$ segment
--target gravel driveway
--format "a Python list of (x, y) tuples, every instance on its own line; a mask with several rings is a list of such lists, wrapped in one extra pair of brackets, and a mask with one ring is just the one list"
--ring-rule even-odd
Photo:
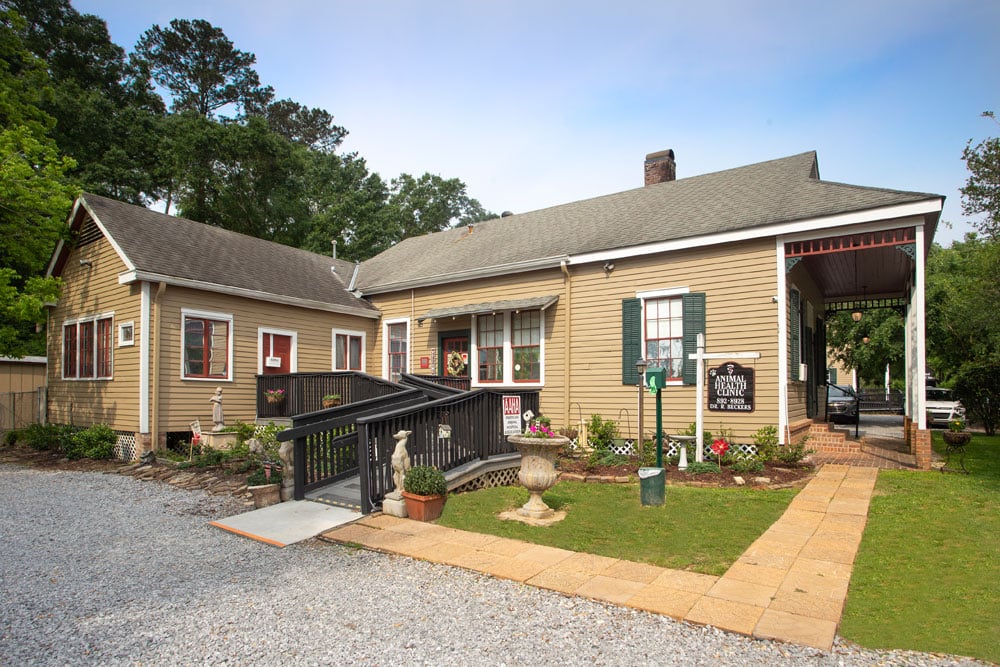
[(916, 653), (866, 651), (838, 643), (833, 653), (757, 640), (673, 621), (664, 617), (562, 595), (443, 566), (311, 541), (280, 550), (212, 528), (207, 522), (245, 509), (230, 500), (111, 474), (39, 470), (0, 463), (0, 665), (98, 664), (103, 665), (261, 664), (274, 665), (520, 665), (524, 664), (707, 665), (941, 665), (978, 663)]

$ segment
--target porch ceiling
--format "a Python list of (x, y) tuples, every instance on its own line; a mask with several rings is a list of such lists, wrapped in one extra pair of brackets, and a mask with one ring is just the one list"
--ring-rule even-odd
[(807, 256), (801, 261), (827, 302), (866, 297), (905, 297), (914, 268), (914, 260), (896, 246), (873, 248)]

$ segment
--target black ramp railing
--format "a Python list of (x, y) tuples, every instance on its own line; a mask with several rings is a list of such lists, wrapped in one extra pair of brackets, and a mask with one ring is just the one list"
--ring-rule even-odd
[(401, 431), (411, 431), (408, 441), (408, 450), (412, 465), (431, 465), (443, 471), (447, 471), (477, 459), (486, 460), (495, 455), (516, 452), (504, 433), (503, 396), (520, 395), (522, 415), (526, 410), (539, 413), (539, 395), (537, 391), (508, 391), (478, 390), (436, 400), (425, 404), (371, 415), (357, 419), (359, 469), (362, 497), (362, 513), (369, 513), (383, 500), (386, 493), (392, 489), (391, 455), (396, 443), (394, 435)]
[(294, 499), (303, 500), (306, 492), (359, 473), (356, 422), (358, 418), (427, 402), (427, 397), (420, 390), (400, 388), (395, 394), (367, 399), (350, 404), (293, 417), (291, 428), (279, 433), (277, 437), (279, 441), (293, 440), (294, 452)]
[[(362, 373), (346, 371), (265, 375), (257, 375), (257, 418), (262, 419), (286, 419), (296, 415), (322, 410), (322, 397), (326, 395), (340, 395), (343, 404), (349, 404), (380, 396), (388, 395), (401, 391), (402, 387), (384, 379)], [(269, 402), (268, 390), (284, 390), (283, 398), (278, 402)]]

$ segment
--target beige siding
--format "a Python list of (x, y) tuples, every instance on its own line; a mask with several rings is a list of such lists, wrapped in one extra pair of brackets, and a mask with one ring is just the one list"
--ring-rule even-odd
[[(807, 318), (807, 326), (813, 326), (817, 317), (822, 319), (824, 315), (824, 303), (820, 291), (806, 271), (803, 265), (799, 262), (788, 275), (789, 289), (797, 289), (801, 295), (801, 306), (803, 313), (807, 313), (810, 306), (813, 314), (812, 318)], [(807, 419), (807, 392), (808, 384), (803, 381), (792, 381), (791, 367), (789, 363), (788, 388), (788, 414), (789, 424), (794, 424), (803, 420)], [(819, 409), (818, 416), (822, 416), (825, 406), (825, 392), (820, 386), (817, 390), (817, 405)], [(789, 312), (787, 337), (790, 345), (791, 341), (791, 313)], [(809, 372), (821, 372), (820, 380), (825, 377), (825, 366), (821, 368), (812, 368)], [(804, 346), (805, 335), (804, 330), (800, 335)], [(819, 335), (819, 331), (814, 334)]]
[[(300, 308), (238, 297), (168, 286), (160, 299), (161, 334), (152, 338), (159, 351), (159, 432), (187, 431), (191, 421), (198, 419), (204, 427), (211, 427), (212, 406), (209, 400), (217, 386), (223, 387), (224, 409), (227, 424), (252, 421), (256, 415), (256, 375), (258, 371), (258, 327), (294, 331), (297, 335), (298, 372), (330, 371), (332, 367), (332, 330), (337, 329), (363, 331), (369, 341), (374, 337), (375, 321), (371, 319)], [(182, 309), (232, 315), (233, 365), (230, 381), (191, 379), (182, 379), (182, 335), (181, 331)]]
[[(621, 383), (621, 301), (639, 292), (675, 288), (706, 293), (708, 352), (760, 352), (762, 358), (742, 364), (755, 368), (756, 410), (750, 414), (704, 412), (707, 430), (729, 429), (744, 439), (763, 425), (777, 425), (777, 311), (772, 301), (776, 283), (774, 241), (767, 240), (616, 261), (616, 269), (607, 276), (599, 263), (570, 267), (569, 283), (558, 269), (371, 297), (385, 319), (408, 317), (411, 322), (411, 371), (420, 373), (417, 362), (422, 355), (432, 357), (431, 373), (436, 371), (438, 332), (469, 328), (471, 317), (417, 324), (415, 319), (433, 308), (551, 294), (560, 295), (560, 301), (546, 312), (545, 345), (545, 384), (541, 396), (542, 411), (557, 425), (587, 420), (592, 412), (619, 421), (622, 433), (636, 435), (638, 388)], [(664, 429), (674, 433), (695, 421), (695, 387), (671, 386), (664, 393)], [(383, 375), (381, 331), (369, 344), (369, 373)], [(655, 401), (646, 393), (643, 399), (645, 432), (650, 436), (655, 424)], [(567, 309), (571, 304), (571, 347), (569, 365), (569, 391), (565, 392)]]
[(9, 392), (16, 393), (31, 392), (44, 385), (46, 380), (46, 367), (44, 363), (31, 362), (23, 360), (0, 360), (0, 394)]
[[(106, 423), (116, 430), (137, 432), (139, 425), (139, 404), (140, 296), (137, 287), (118, 284), (118, 274), (127, 268), (105, 238), (70, 251), (62, 276), (64, 284), (61, 295), (48, 320), (48, 417), (51, 422), (83, 425)], [(109, 380), (62, 380), (62, 346), (63, 324), (68, 320), (114, 311), (112, 329), (113, 378)], [(126, 347), (118, 347), (118, 324), (127, 321), (135, 322), (135, 345)], [(81, 265), (81, 259), (90, 260), (90, 266)]]

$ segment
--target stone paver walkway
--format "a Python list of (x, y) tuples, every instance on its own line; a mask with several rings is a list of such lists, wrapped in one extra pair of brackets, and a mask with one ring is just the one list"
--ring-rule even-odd
[(631, 607), (756, 637), (786, 641), (830, 651), (846, 598), (852, 566), (861, 538), (878, 470), (828, 464), (798, 493), (782, 516), (720, 577), (670, 569), (469, 532), (382, 515), (372, 515), (324, 534), (324, 539), (456, 566), (564, 593)]

